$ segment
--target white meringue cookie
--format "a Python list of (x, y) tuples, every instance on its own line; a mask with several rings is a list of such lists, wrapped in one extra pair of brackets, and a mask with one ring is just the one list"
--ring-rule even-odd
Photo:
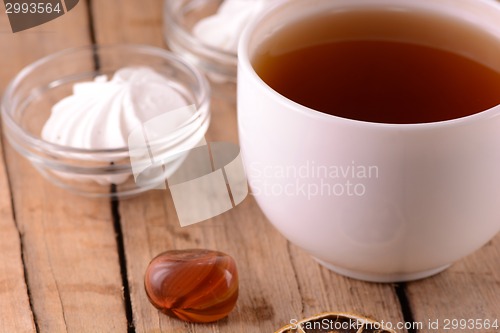
[(252, 20), (255, 16), (259, 14), (269, 0), (225, 0), (219, 8), (216, 14), (205, 18), (199, 21), (193, 28), (193, 34), (200, 40), (206, 44), (225, 51), (236, 53), (240, 36), (247, 23)]
[[(67, 147), (94, 150), (115, 149), (128, 147), (128, 139), (133, 130), (143, 126), (148, 120), (188, 105), (187, 101), (182, 94), (173, 88), (168, 80), (153, 70), (147, 67), (128, 67), (118, 70), (110, 81), (105, 75), (96, 77), (93, 81), (77, 83), (73, 87), (73, 94), (61, 100), (52, 107), (51, 114), (40, 134), (45, 141)], [(94, 175), (75, 174), (68, 172), (56, 171), (61, 178), (72, 179), (78, 181), (93, 181), (102, 185), (121, 184), (129, 178), (132, 174)], [(113, 154), (76, 154), (68, 153), (70, 158), (78, 155), (79, 159), (110, 163), (117, 162)], [(164, 124), (168, 127), (172, 124)]]
[(63, 99), (54, 105), (50, 116), (43, 128), (41, 134), (43, 139), (49, 142), (74, 148), (91, 149), (113, 149), (126, 147), (128, 138), (131, 131), (150, 119), (164, 113), (187, 105), (188, 103), (182, 95), (169, 85), (169, 81), (152, 69), (145, 67), (127, 67), (117, 71), (111, 80), (107, 80), (106, 76), (99, 76), (93, 81), (74, 84), (73, 94)]

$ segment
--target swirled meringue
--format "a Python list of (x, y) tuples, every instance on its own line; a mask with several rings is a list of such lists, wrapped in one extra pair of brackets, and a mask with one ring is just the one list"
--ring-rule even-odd
[(199, 21), (193, 28), (193, 34), (200, 40), (206, 44), (225, 51), (236, 53), (240, 36), (247, 23), (252, 20), (255, 16), (259, 14), (269, 0), (225, 0), (219, 8), (216, 14), (207, 17)]
[(127, 146), (128, 137), (132, 130), (140, 126), (149, 119), (188, 104), (185, 98), (171, 86), (168, 80), (149, 67), (125, 67), (115, 72), (114, 77), (110, 80), (104, 75), (96, 77), (94, 81), (78, 83), (73, 86), (73, 94), (59, 101), (52, 107), (51, 114), (44, 126), (41, 133), (42, 138), (49, 142), (68, 147), (95, 150), (123, 148)]

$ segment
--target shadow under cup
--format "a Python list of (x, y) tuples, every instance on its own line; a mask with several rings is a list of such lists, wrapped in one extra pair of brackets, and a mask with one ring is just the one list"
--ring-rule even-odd
[(309, 16), (330, 11), (349, 11), (368, 7), (403, 11), (424, 10), (452, 16), (476, 25), (498, 39), (498, 45), (478, 48), (473, 40), (466, 44), (461, 36), (445, 36), (438, 31), (431, 36), (407, 36), (414, 42), (437, 46), (460, 52), (500, 72), (500, 4), (485, 0), (424, 0), (403, 2), (395, 0), (297, 0), (293, 1), (279, 1), (248, 26), (240, 41), (238, 71), (238, 124), (242, 156), (253, 195), (270, 222), (289, 240), (303, 249), (328, 268), (348, 276), (369, 281), (392, 282), (418, 279), (438, 273), (457, 260), (475, 251), (495, 236), (500, 229), (500, 106), (462, 118), (438, 122), (415, 124), (396, 124), (374, 123), (346, 119), (319, 112), (298, 104), (279, 94), (262, 81), (252, 66), (253, 58), (260, 45), (282, 27)]

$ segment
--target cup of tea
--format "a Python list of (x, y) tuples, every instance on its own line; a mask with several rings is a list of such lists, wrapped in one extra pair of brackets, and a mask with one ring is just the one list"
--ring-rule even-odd
[(496, 235), (500, 226), (500, 3), (488, 0), (297, 0), (277, 1), (247, 27), (240, 41), (238, 67), (238, 126), (243, 159), (252, 192), (258, 204), (271, 223), (288, 239), (310, 254), (321, 264), (343, 275), (368, 281), (389, 282), (413, 280), (433, 275), (478, 249)]

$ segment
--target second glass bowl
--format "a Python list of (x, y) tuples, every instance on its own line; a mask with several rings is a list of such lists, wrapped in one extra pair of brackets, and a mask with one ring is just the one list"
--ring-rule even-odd
[(76, 193), (92, 197), (123, 197), (135, 195), (157, 187), (163, 175), (139, 185), (135, 182), (128, 147), (122, 147), (115, 149), (79, 149), (55, 144), (41, 139), (41, 131), (51, 112), (52, 106), (63, 98), (72, 94), (73, 85), (79, 82), (92, 81), (96, 76), (105, 75), (109, 77), (120, 68), (132, 66), (148, 66), (169, 81), (169, 85), (182, 95), (188, 104), (193, 104), (196, 108), (196, 127), (191, 124), (177, 129), (161, 143), (165, 151), (179, 149), (179, 132), (193, 140), (203, 137), (208, 127), (210, 119), (210, 89), (207, 81), (194, 66), (163, 49), (148, 46), (134, 45), (113, 45), (111, 46), (90, 46), (66, 50), (54, 54), (41, 59), (23, 69), (6, 88), (1, 106), (3, 131), (6, 137), (15, 150), (30, 161), (42, 175), (56, 185)]
[(204, 72), (211, 82), (214, 88), (214, 93), (226, 98), (235, 99), (235, 92), (237, 68), (237, 54), (213, 47), (199, 40), (192, 32), (193, 28), (200, 20), (216, 13), (223, 1), (224, 0), (165, 0), (164, 7), (164, 34), (166, 43), (172, 51), (182, 56), (190, 61)]

